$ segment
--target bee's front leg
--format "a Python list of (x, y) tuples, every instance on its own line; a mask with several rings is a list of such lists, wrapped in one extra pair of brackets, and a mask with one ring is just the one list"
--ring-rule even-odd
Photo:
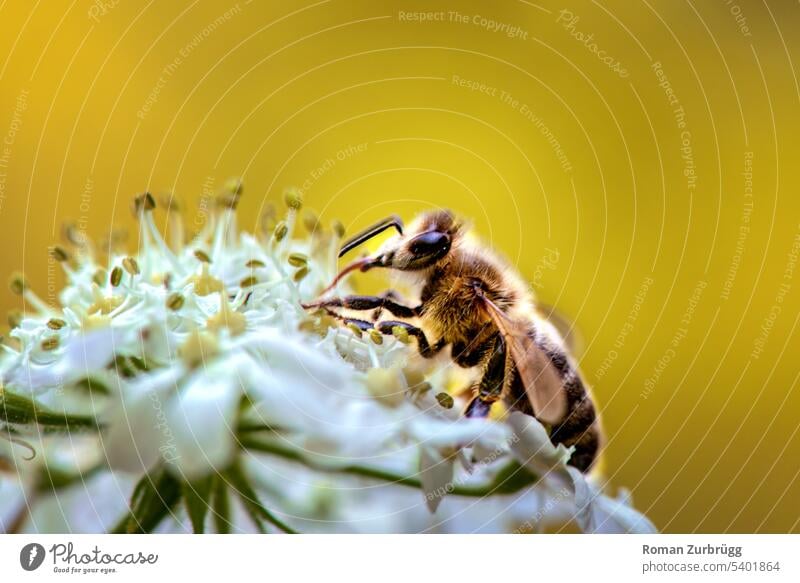
[(303, 304), (303, 308), (342, 308), (360, 311), (364, 311), (376, 309), (385, 309), (396, 317), (403, 318), (412, 318), (418, 316), (422, 306), (414, 307), (409, 307), (399, 303), (387, 294), (382, 296), (356, 295), (352, 295), (341, 297), (337, 297), (316, 301), (309, 304)]
[[(380, 297), (395, 301), (395, 303), (399, 304), (403, 304), (402, 297), (398, 293), (391, 289), (390, 289), (378, 295)], [(378, 321), (383, 313), (384, 308), (382, 305), (373, 311), (370, 319), (374, 322)], [(414, 310), (419, 312), (419, 306)]]

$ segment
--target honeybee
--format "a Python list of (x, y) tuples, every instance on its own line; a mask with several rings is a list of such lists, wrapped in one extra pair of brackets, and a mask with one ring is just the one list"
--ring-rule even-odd
[[(493, 252), (468, 238), (466, 225), (447, 210), (422, 213), (405, 229), (399, 217), (392, 216), (364, 230), (343, 243), (339, 257), (386, 230), (394, 227), (398, 233), (386, 242), (375, 255), (362, 258), (345, 267), (317, 300), (303, 307), (324, 309), (333, 315), (365, 331), (374, 329), (383, 334), (403, 334), (415, 338), (419, 353), (429, 359), (449, 345), (452, 360), (462, 368), (480, 367), (482, 373), (464, 413), (468, 417), (487, 417), (495, 401), (503, 399), (507, 407), (535, 417), (547, 427), (552, 443), (574, 447), (569, 463), (583, 472), (589, 471), (600, 448), (601, 432), (594, 404), (574, 362), (555, 327), (539, 315), (528, 287), (517, 273)], [(324, 297), (343, 277), (354, 271), (364, 272), (375, 268), (388, 268), (411, 275), (419, 288), (419, 304), (411, 306), (393, 292), (372, 296)], [(373, 312), (372, 321), (342, 317), (334, 308)], [(378, 315), (385, 310), (397, 320), (378, 320)]]

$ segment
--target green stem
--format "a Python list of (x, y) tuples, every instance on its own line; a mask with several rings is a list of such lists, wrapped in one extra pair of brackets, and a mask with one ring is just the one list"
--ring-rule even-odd
[[(249, 435), (240, 436), (240, 443), (243, 448), (253, 451), (270, 454), (303, 464), (315, 470), (362, 477), (414, 488), (421, 489), (423, 485), (419, 479), (372, 467), (353, 465), (338, 467), (325, 467), (314, 463), (305, 457), (303, 453), (291, 447), (271, 441), (258, 440)], [(537, 482), (539, 478), (513, 460), (502, 468), (491, 481), (483, 484), (465, 486), (453, 483), (448, 494), (469, 497), (484, 497), (496, 494), (511, 494), (519, 491)]]
[(285, 523), (276, 516), (260, 502), (254, 490), (243, 471), (238, 461), (225, 473), (245, 506), (258, 525), (261, 519), (265, 520), (282, 531), (289, 534), (297, 534), (297, 531)]
[(95, 417), (84, 415), (77, 415), (54, 411), (47, 408), (36, 401), (27, 397), (10, 392), (6, 389), (0, 389), (0, 420), (9, 424), (37, 424), (45, 427), (66, 429), (67, 431), (75, 429), (99, 429), (99, 425)]
[(111, 534), (129, 533), (148, 533), (153, 531), (171, 511), (180, 499), (181, 495), (180, 483), (163, 468), (157, 468), (144, 476), (136, 486), (132, 495), (128, 513), (117, 524), (112, 530)]

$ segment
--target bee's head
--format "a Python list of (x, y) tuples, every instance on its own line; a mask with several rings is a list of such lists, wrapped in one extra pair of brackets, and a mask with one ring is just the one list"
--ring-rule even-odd
[(387, 241), (373, 258), (367, 259), (361, 269), (364, 271), (373, 267), (386, 267), (406, 271), (418, 271), (433, 267), (447, 256), (460, 233), (461, 225), (449, 210), (440, 210), (425, 213), (416, 218), (405, 230), (398, 216), (387, 218), (353, 237), (344, 243), (339, 253), (340, 257), (353, 248), (389, 228), (397, 228), (398, 234)]

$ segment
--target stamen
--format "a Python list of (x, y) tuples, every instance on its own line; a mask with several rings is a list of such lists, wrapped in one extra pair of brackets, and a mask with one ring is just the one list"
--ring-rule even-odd
[(258, 283), (258, 278), (254, 276), (249, 276), (244, 278), (240, 281), (239, 286), (242, 289), (254, 286)]
[(237, 208), (240, 199), (243, 192), (243, 183), (241, 178), (230, 178), (224, 183), (222, 192), (217, 196), (217, 204), (222, 208), (233, 210)]
[(155, 200), (149, 191), (137, 197), (134, 201), (134, 208), (143, 228), (143, 235), (142, 240), (146, 250), (149, 243), (149, 239), (145, 234), (149, 235), (161, 253), (170, 263), (176, 273), (181, 273), (182, 267), (173, 253), (169, 248), (155, 224), (151, 211), (156, 207)]
[(138, 263), (135, 258), (129, 256), (123, 259), (122, 262), (123, 268), (132, 276), (140, 274), (140, 269)]
[(19, 327), (23, 319), (23, 313), (17, 309), (13, 309), (8, 312), (7, 317), (7, 321), (10, 328), (13, 329)]
[(331, 226), (334, 233), (339, 240), (344, 237), (346, 231), (344, 225), (340, 220), (337, 219), (332, 222)]
[(59, 246), (54, 246), (51, 250), (51, 257), (56, 261), (60, 263), (64, 263), (70, 260), (71, 256), (66, 250)]
[(185, 299), (183, 295), (177, 292), (176, 292), (169, 295), (166, 301), (166, 305), (169, 309), (173, 311), (177, 311), (181, 309), (185, 303)]
[(56, 318), (51, 318), (47, 323), (47, 327), (52, 330), (59, 330), (65, 327), (66, 323), (64, 320)]
[(145, 212), (154, 210), (156, 206), (156, 203), (154, 198), (150, 192), (144, 192), (133, 199), (133, 210), (135, 215), (139, 215)]
[(115, 266), (112, 270), (110, 276), (110, 282), (113, 287), (117, 287), (120, 285), (122, 276), (122, 270), (119, 266)]
[(290, 210), (297, 211), (301, 208), (303, 204), (303, 200), (302, 195), (299, 190), (295, 189), (289, 189), (284, 192), (284, 201), (286, 205)]
[(275, 208), (273, 204), (267, 202), (259, 218), (259, 231), (262, 236), (267, 237), (272, 233), (277, 221)]
[(294, 277), (293, 275), (293, 280), (298, 283), (304, 279), (308, 275), (310, 270), (307, 266), (303, 266), (295, 272)]
[(13, 294), (20, 296), (38, 312), (42, 314), (47, 314), (53, 312), (52, 308), (39, 298), (28, 286), (23, 274), (16, 273), (11, 275), (9, 286)]
[(211, 263), (211, 259), (207, 253), (206, 252), (199, 249), (194, 250), (194, 256), (200, 261), (204, 263)]
[(452, 396), (444, 392), (439, 392), (435, 397), (440, 406), (446, 409), (452, 409), (454, 405), (454, 400)]
[(92, 281), (95, 285), (100, 286), (104, 285), (106, 281), (109, 276), (107, 271), (103, 268), (99, 268), (92, 276)]
[(176, 253), (180, 253), (184, 246), (185, 240), (185, 234), (182, 213), (182, 206), (179, 201), (172, 193), (160, 196), (160, 202), (168, 214), (170, 242), (171, 249)]
[(102, 297), (96, 300), (87, 310), (87, 314), (91, 315), (99, 312), (100, 315), (107, 315), (111, 313), (123, 303), (123, 297), (111, 295), (107, 297)]
[(22, 296), (26, 288), (26, 282), (23, 275), (18, 272), (13, 274), (10, 279), (9, 284), (10, 289), (15, 295)]
[(279, 243), (285, 238), (288, 233), (288, 227), (285, 221), (280, 221), (276, 226), (273, 235), (274, 240)]
[(288, 256), (287, 260), (289, 264), (295, 267), (305, 267), (308, 262), (308, 258), (305, 254), (299, 253), (293, 253)]
[(45, 339), (41, 342), (41, 346), (42, 350), (47, 351), (52, 351), (58, 348), (60, 344), (60, 339), (56, 336)]
[(321, 233), (322, 229), (321, 228), (320, 222), (317, 216), (314, 212), (310, 210), (306, 210), (303, 217), (303, 223), (306, 230), (312, 235)]

